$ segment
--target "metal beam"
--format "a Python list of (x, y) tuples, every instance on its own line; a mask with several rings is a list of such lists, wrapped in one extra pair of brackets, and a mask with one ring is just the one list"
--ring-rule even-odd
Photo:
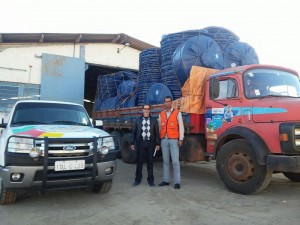
[(79, 35), (75, 41), (77, 43), (79, 43), (82, 39), (82, 35), (80, 33)]
[(114, 39), (113, 37), (112, 43), (116, 43), (120, 38), (121, 37), (119, 33)]
[(39, 41), (39, 43), (43, 43), (44, 41), (44, 34), (41, 34)]

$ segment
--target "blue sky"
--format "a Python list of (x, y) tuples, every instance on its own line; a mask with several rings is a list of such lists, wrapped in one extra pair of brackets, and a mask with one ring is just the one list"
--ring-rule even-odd
[(296, 0), (275, 0), (271, 1), (255, 0), (250, 1), (232, 0), (209, 0), (205, 1), (185, 0), (153, 0), (149, 1), (125, 0), (106, 1), (96, 0), (20, 0), (0, 0), (0, 33), (124, 33), (141, 40), (159, 47), (162, 35), (193, 29), (199, 29), (209, 26), (218, 26), (226, 28), (232, 31), (240, 37), (240, 41), (250, 44), (256, 50), (261, 63), (272, 64), (293, 68), (300, 73), (299, 55), (300, 51), (300, 16)]

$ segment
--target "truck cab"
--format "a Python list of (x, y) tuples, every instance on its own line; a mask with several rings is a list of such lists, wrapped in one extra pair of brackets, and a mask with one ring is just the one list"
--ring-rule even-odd
[(205, 121), (201, 124), (205, 125), (205, 134), (207, 142), (206, 153), (212, 155), (216, 160), (217, 171), (221, 179), (227, 188), (237, 193), (246, 194), (256, 193), (264, 189), (269, 183), (273, 172), (281, 172), (292, 181), (300, 182), (300, 86), (297, 72), (285, 68), (263, 65), (250, 65), (225, 70), (214, 74), (207, 80), (205, 99)]
[(0, 204), (10, 204), (16, 201), (18, 192), (22, 190), (27, 190), (36, 189), (43, 193), (47, 191), (84, 188), (89, 188), (92, 192), (103, 193), (107, 192), (111, 189), (112, 181), (116, 168), (116, 155), (118, 151), (115, 147), (113, 137), (106, 132), (102, 130), (94, 128), (86, 111), (81, 105), (65, 102), (32, 100), (30, 101), (18, 101), (11, 110), (7, 123), (3, 119), (0, 127), (5, 129), (1, 130), (0, 143)]

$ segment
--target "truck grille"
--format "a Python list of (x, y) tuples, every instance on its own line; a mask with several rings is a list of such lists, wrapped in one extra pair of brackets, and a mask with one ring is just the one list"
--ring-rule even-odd
[[(84, 157), (92, 155), (93, 143), (94, 142), (82, 142), (78, 143), (74, 142), (50, 142), (48, 145), (48, 157), (50, 158), (63, 157)], [(44, 141), (39, 140), (38, 142), (37, 140), (35, 146), (39, 148), (42, 152), (42, 156), (44, 156), (45, 146), (45, 145)]]

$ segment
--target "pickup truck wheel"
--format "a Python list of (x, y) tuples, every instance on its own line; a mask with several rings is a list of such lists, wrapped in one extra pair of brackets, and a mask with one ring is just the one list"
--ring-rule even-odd
[(283, 172), (283, 175), (290, 180), (294, 182), (300, 182), (300, 173), (285, 172)]
[[(120, 141), (122, 136), (120, 132), (118, 131), (113, 131), (112, 130), (111, 135), (114, 136), (115, 145), (116, 149), (120, 149), (118, 150), (122, 149), (120, 147)], [(119, 151), (116, 156), (117, 158), (121, 158), (121, 152)]]
[(3, 188), (3, 183), (1, 178), (0, 181), (0, 204), (2, 205), (11, 204), (15, 203), (15, 202), (17, 198), (17, 192), (15, 191), (8, 191)]
[(92, 187), (92, 192), (97, 193), (108, 193), (112, 187), (112, 180), (108, 181), (106, 181), (102, 183), (98, 183), (94, 184), (93, 189)]
[(132, 151), (131, 149), (131, 145), (130, 140), (131, 134), (129, 133), (125, 133), (127, 134), (124, 134), (121, 140), (121, 154), (122, 160), (126, 163), (127, 163), (131, 164), (136, 162), (137, 155), (136, 154), (136, 150)]
[(247, 141), (239, 139), (231, 141), (222, 146), (217, 156), (216, 162), (216, 166), (218, 174), (220, 178), (226, 187), (231, 191), (236, 193), (248, 195), (257, 193), (263, 190), (267, 187), (271, 180), (273, 171), (268, 169), (265, 165), (258, 165), (255, 153), (251, 145)]

